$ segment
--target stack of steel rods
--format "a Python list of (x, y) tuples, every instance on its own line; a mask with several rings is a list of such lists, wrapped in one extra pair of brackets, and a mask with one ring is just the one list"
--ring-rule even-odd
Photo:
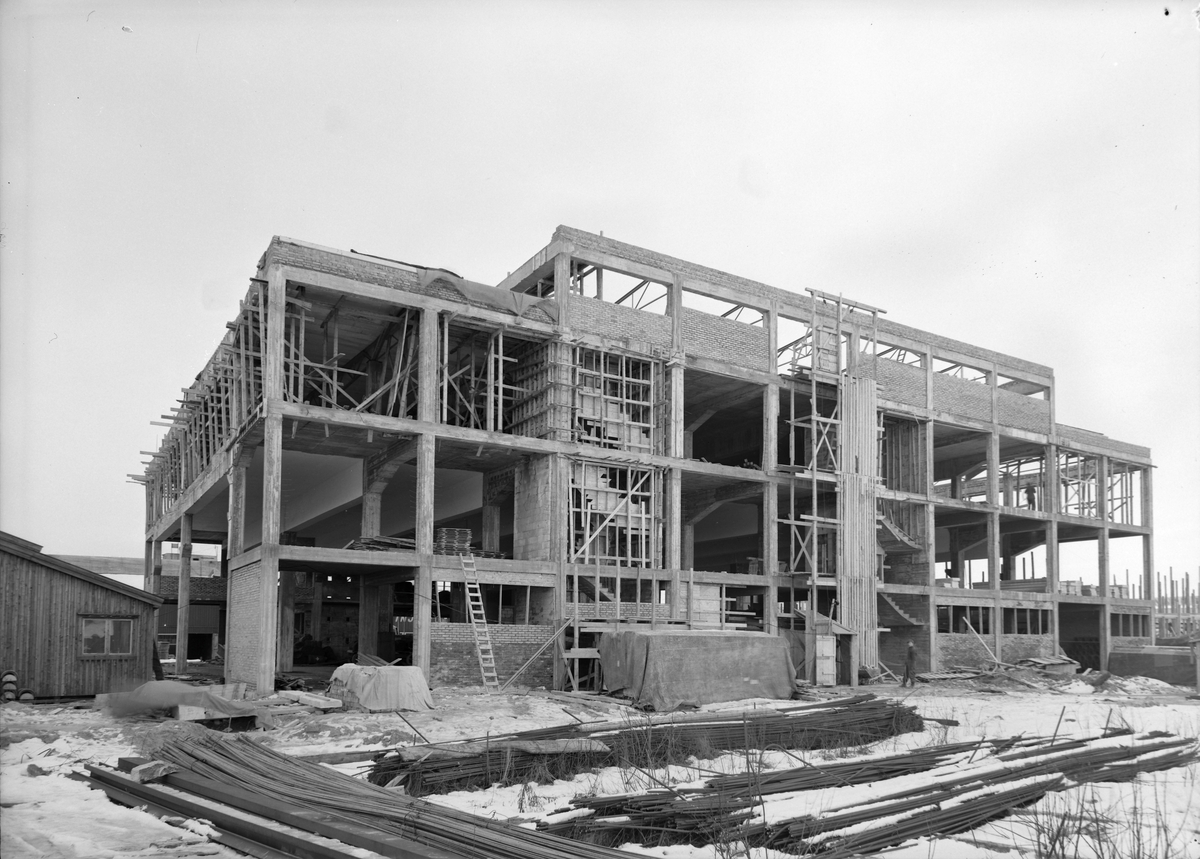
[(564, 855), (589, 859), (614, 859), (628, 855), (609, 848), (566, 840), (551, 834), (523, 828), (432, 805), (365, 782), (324, 767), (295, 760), (264, 747), (244, 735), (204, 735), (177, 738), (160, 748), (158, 757), (205, 778), (242, 789), (295, 808), (333, 815), (360, 829), (399, 836), (416, 843), (482, 859), (561, 859)]
[[(500, 747), (465, 756), (447, 758), (434, 755), (418, 760), (404, 760), (394, 756), (382, 756), (370, 769), (368, 780), (379, 785), (401, 784), (414, 796), (499, 783), (521, 783), (536, 779), (565, 778), (598, 766), (627, 764), (650, 769), (730, 750), (773, 747), (804, 750), (862, 745), (905, 732), (922, 730), (924, 724), (913, 708), (868, 694), (821, 704), (731, 713), (712, 713), (654, 717), (642, 722), (609, 722), (557, 727), (509, 735), (508, 740), (536, 740), (586, 737), (601, 741), (611, 749), (608, 753), (574, 753), (553, 757)], [(455, 744), (437, 744), (429, 749), (453, 749)]]
[[(1125, 731), (1087, 738), (1015, 738), (934, 747), (872, 760), (813, 765), (776, 772), (714, 778), (703, 789), (657, 790), (644, 795), (582, 798), (571, 804), (588, 815), (563, 815), (547, 820), (547, 831), (613, 839), (609, 843), (633, 840), (648, 846), (666, 843), (702, 843), (717, 834), (796, 853), (844, 856), (881, 849), (923, 835), (963, 832), (1071, 783), (1129, 780), (1141, 773), (1184, 765), (1200, 758), (1195, 741), (1157, 733), (1134, 737)], [(786, 818), (787, 803), (797, 801), (801, 792), (859, 785), (851, 794), (827, 793), (821, 797), (822, 814)], [(756, 814), (755, 807), (772, 802), (771, 824)]]

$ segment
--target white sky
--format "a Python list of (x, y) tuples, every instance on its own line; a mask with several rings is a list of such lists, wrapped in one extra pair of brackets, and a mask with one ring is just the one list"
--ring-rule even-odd
[(142, 555), (143, 490), (125, 481), (163, 431), (153, 426), (208, 360), (273, 234), (453, 269), (474, 280), (495, 283), (545, 244), (560, 222), (796, 291), (812, 286), (884, 308), (891, 319), (1054, 367), (1060, 420), (1153, 448), (1157, 567), (1200, 572), (1200, 40), (1193, 2), (607, 3), (0, 2), (0, 527), (63, 554)]

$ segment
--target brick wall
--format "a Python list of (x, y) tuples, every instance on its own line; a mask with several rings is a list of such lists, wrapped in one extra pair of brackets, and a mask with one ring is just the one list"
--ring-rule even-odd
[[(480, 686), (482, 682), (477, 652), (471, 625), (467, 623), (433, 623), (431, 631), (431, 657), (430, 686)], [(504, 684), (554, 632), (554, 626), (520, 625), (489, 625), (489, 634), (492, 641), (499, 680)], [(526, 687), (551, 686), (553, 681), (553, 648), (549, 648), (514, 682)]]
[[(908, 641), (913, 641), (917, 655), (915, 670), (919, 673), (929, 672), (931, 665), (928, 638), (925, 628), (902, 627), (904, 628), (894, 628), (891, 632), (879, 634), (879, 659), (887, 668), (895, 673), (898, 677), (902, 677), (906, 658)], [(869, 668), (874, 666), (863, 666)]]
[(514, 469), (514, 539), (513, 555), (515, 560), (558, 560), (551, 557), (551, 530), (560, 518), (551, 511), (550, 487), (554, 473), (552, 456), (547, 455), (530, 457)]
[(997, 654), (999, 658), (1008, 663), (1012, 663), (1023, 658), (1036, 657), (1046, 657), (1056, 655), (1055, 640), (1053, 634), (1029, 635), (1001, 634), (1001, 653)]
[[(976, 667), (982, 668), (990, 665), (991, 658), (976, 636), (969, 633), (938, 633), (935, 638), (939, 659), (939, 671), (952, 671), (955, 666)], [(988, 642), (988, 647), (995, 649), (995, 634), (983, 634), (983, 640)]]
[(1050, 406), (1049, 402), (1002, 389), (997, 389), (997, 415), (999, 424), (1041, 433), (1050, 433)]
[(327, 602), (322, 605), (321, 643), (332, 648), (339, 658), (349, 658), (349, 654), (358, 650), (358, 605)]
[(687, 354), (717, 360), (744, 367), (766, 371), (771, 369), (768, 365), (768, 347), (767, 334), (762, 326), (756, 326), (720, 317), (691, 308), (683, 307), (681, 315), (681, 325), (684, 350)]
[(939, 373), (933, 373), (933, 405), (935, 409), (984, 421), (991, 421), (992, 414), (991, 403), (991, 388), (984, 383), (971, 381)]
[(1147, 637), (1129, 636), (1111, 636), (1110, 641), (1111, 647), (1116, 648), (1116, 647), (1131, 648), (1145, 647), (1153, 645), (1153, 639)]
[(259, 655), (259, 631), (262, 620), (260, 606), (260, 585), (261, 563), (255, 562), (245, 567), (231, 571), (229, 577), (228, 634), (225, 671), (227, 682), (244, 682), (256, 686)]
[(923, 408), (926, 404), (926, 374), (922, 368), (904, 364), (886, 359), (880, 359), (875, 362), (875, 376), (881, 387), (880, 398)]
[[(226, 593), (229, 579), (216, 577), (190, 578), (189, 600), (195, 602), (222, 602), (226, 600)], [(166, 600), (177, 600), (179, 576), (162, 575), (159, 595)]]
[[(889, 583), (915, 585), (927, 585), (929, 581), (929, 571), (928, 554), (923, 551), (903, 554), (890, 554), (885, 557), (885, 564), (889, 567), (885, 572), (885, 581)], [(892, 595), (893, 599), (904, 595)]]
[(636, 350), (635, 344), (643, 344), (663, 350), (669, 350), (672, 342), (670, 318), (643, 310), (638, 310), (596, 299), (572, 295), (570, 323), (572, 329), (596, 334), (614, 340), (623, 340)]
[(656, 618), (660, 620), (670, 619), (671, 607), (667, 604), (620, 602), (618, 615), (618, 604), (611, 601), (601, 601), (596, 603), (586, 602), (577, 604), (568, 602), (566, 606), (567, 615), (572, 617), (609, 619), (618, 617), (650, 620)]

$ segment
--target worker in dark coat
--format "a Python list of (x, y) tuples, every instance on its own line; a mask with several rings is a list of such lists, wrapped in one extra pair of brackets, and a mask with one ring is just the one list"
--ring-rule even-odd
[(904, 669), (904, 673), (901, 686), (911, 686), (915, 687), (916, 677), (916, 652), (914, 642), (910, 640), (907, 644), (907, 650)]

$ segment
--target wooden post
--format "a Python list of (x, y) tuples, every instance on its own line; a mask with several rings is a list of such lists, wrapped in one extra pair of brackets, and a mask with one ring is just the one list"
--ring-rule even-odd
[(187, 648), (189, 629), (190, 599), (190, 577), (192, 546), (192, 514), (186, 513), (181, 517), (179, 550), (180, 558), (177, 598), (176, 674), (187, 674)]

